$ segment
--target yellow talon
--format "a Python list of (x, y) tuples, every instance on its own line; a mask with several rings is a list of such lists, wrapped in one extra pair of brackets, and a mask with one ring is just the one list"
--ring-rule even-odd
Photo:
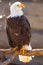
[(19, 55), (19, 60), (25, 63), (25, 62), (29, 62), (33, 59), (32, 58), (31, 56), (24, 56), (24, 55), (26, 48), (24, 45), (20, 50), (20, 54), (24, 54), (23, 55)]
[(25, 49), (24, 45), (20, 50), (20, 53), (23, 53), (24, 55)]

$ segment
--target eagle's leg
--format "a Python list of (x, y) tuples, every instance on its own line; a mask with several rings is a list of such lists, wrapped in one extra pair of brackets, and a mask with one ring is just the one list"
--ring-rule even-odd
[(24, 54), (25, 50), (26, 50), (24, 45), (20, 50), (21, 51), (19, 52)]
[[(25, 50), (26, 50), (28, 49), (24, 46), (20, 49), (20, 53), (21, 55), (19, 55), (19, 57), (20, 61), (25, 62), (29, 62), (33, 59), (32, 58), (31, 56), (24, 56), (25, 52)], [(29, 46), (29, 48), (30, 48), (30, 47)], [(22, 55), (22, 54), (23, 54), (24, 55)]]

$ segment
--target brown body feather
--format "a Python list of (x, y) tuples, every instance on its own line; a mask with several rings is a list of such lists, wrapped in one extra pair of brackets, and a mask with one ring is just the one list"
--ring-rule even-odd
[(6, 31), (8, 36), (9, 44), (11, 47), (15, 47), (18, 46), (18, 49), (22, 49), (20, 48), (24, 45), (29, 45), (30, 40), (31, 36), (31, 28), (29, 23), (26, 17), (24, 16), (20, 16), (22, 17), (12, 17), (14, 18), (9, 17), (7, 20), (7, 22)]

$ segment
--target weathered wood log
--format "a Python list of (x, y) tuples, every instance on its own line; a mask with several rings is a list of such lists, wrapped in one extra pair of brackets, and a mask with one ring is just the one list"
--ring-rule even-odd
[(0, 52), (4, 52), (4, 53), (6, 56), (10, 54), (9, 58), (7, 58), (4, 62), (0, 63), (0, 65), (7, 65), (13, 61), (16, 57), (17, 55), (18, 57), (19, 53), (17, 50), (17, 47), (13, 48), (12, 50), (12, 48), (8, 49), (0, 49)]
[(19, 52), (16, 51), (15, 54), (11, 54), (9, 58), (5, 61), (0, 64), (1, 65), (7, 65), (13, 61), (16, 57), (17, 56), (19, 55)]
[(12, 48), (8, 49), (0, 49), (0, 53), (1, 51), (5, 53), (5, 55), (9, 55), (10, 53), (10, 56), (7, 60), (0, 64), (1, 65), (7, 65), (13, 61), (16, 57), (16, 56), (20, 55), (29, 56), (42, 56), (43, 54), (43, 49), (35, 49), (28, 51), (25, 50), (23, 54), (23, 51), (19, 52), (18, 50), (17, 52), (17, 47), (13, 48), (12, 50)]
[(0, 52), (4, 52), (5, 56), (6, 55), (14, 54), (18, 47), (16, 47), (14, 48), (4, 49), (0, 49)]
[(34, 50), (26, 51), (25, 50), (24, 55), (21, 51), (20, 55), (31, 56), (43, 56), (43, 49), (32, 49)]
[[(23, 55), (23, 51), (18, 53), (21, 55), (32, 56), (43, 56), (43, 49), (34, 49), (27, 51), (25, 50)], [(12, 48), (8, 49), (0, 49), (0, 51), (4, 52), (6, 54), (4, 55), (14, 54), (17, 49), (17, 47), (13, 48), (12, 50)]]

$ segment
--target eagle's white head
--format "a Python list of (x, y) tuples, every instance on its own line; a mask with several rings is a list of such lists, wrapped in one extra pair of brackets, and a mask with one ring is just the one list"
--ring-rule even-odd
[(16, 2), (12, 4), (10, 8), (10, 13), (11, 17), (13, 17), (22, 16), (23, 14), (23, 13), (22, 9), (25, 8), (25, 5), (20, 2)]

